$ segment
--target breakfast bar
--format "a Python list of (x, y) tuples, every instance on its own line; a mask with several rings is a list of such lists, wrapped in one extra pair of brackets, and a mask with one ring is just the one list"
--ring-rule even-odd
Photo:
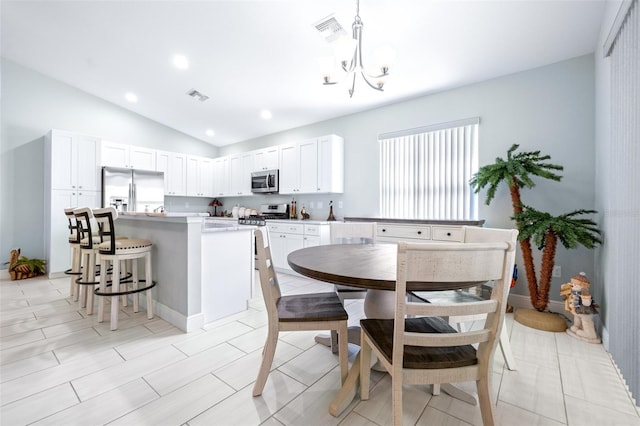
[(186, 332), (192, 331), (214, 320), (245, 310), (252, 295), (253, 281), (253, 226), (243, 226), (233, 222), (187, 214), (179, 215), (133, 213), (119, 215), (117, 223), (118, 232), (133, 238), (144, 238), (153, 241), (153, 278), (158, 284), (153, 290), (154, 310), (160, 317)]

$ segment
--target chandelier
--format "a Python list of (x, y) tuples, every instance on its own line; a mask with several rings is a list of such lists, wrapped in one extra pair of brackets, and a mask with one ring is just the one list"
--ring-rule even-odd
[[(354, 93), (357, 74), (360, 74), (368, 86), (379, 91), (383, 91), (383, 87), (390, 67), (395, 59), (395, 51), (389, 46), (382, 46), (374, 51), (377, 61), (377, 74), (371, 74), (367, 73), (363, 65), (362, 56), (362, 37), (363, 23), (359, 15), (359, 0), (356, 0), (356, 13), (352, 27), (352, 38), (342, 36), (333, 42), (335, 57), (329, 57), (319, 58), (323, 81), (323, 85), (333, 85), (339, 83), (332, 80), (332, 75), (335, 71), (335, 61), (338, 60), (342, 70), (345, 74), (345, 78), (351, 80), (351, 86), (349, 90), (350, 99)], [(344, 32), (340, 26), (340, 31)]]

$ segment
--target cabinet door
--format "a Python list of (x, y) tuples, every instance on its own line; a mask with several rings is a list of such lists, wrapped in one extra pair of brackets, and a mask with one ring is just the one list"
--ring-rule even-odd
[(84, 135), (77, 135), (75, 146), (77, 151), (77, 188), (86, 191), (98, 191), (101, 189), (100, 170), (98, 159), (98, 155), (100, 147), (100, 141), (98, 138)]
[(280, 146), (280, 160), (279, 183), (279, 193), (284, 194), (293, 194), (298, 192), (299, 188), (298, 176), (299, 174), (299, 165), (298, 161), (299, 155), (298, 145), (294, 143), (290, 144)]
[(126, 168), (130, 168), (129, 149), (128, 145), (107, 141), (102, 141), (101, 156), (101, 161), (103, 166), (117, 167)]
[(64, 189), (68, 190), (75, 189), (77, 185), (75, 169), (76, 159), (73, 158), (77, 156), (74, 147), (74, 134), (54, 131), (51, 138), (51, 183), (52, 189)]
[(198, 180), (199, 172), (199, 158), (192, 156), (187, 156), (187, 189), (186, 196), (199, 196), (199, 178)]
[(129, 148), (130, 150), (129, 155), (130, 167), (135, 169), (146, 170), (156, 170), (156, 150), (141, 147), (131, 146)]
[(299, 182), (298, 191), (301, 193), (315, 193), (319, 191), (318, 182), (318, 146), (316, 138), (311, 140), (303, 141), (298, 144), (298, 156)]
[(265, 148), (254, 152), (254, 171), (269, 170), (276, 169), (280, 168), (280, 153), (279, 155), (280, 148), (278, 145), (273, 147)]
[(304, 244), (303, 244), (305, 248), (308, 247), (318, 246), (321, 245), (321, 240), (319, 236), (305, 236), (304, 239)]
[(230, 190), (229, 165), (229, 157), (221, 157), (214, 159), (213, 171), (214, 175), (213, 185), (214, 191), (214, 196), (226, 196), (230, 194)]
[(213, 197), (214, 195), (213, 181), (214, 181), (213, 159), (207, 158), (201, 158), (199, 165), (199, 183), (201, 196), (208, 197)]
[(164, 151), (156, 151), (156, 171), (164, 172), (164, 191), (165, 195), (171, 195), (169, 191), (169, 186), (170, 178), (169, 169), (170, 159), (171, 153)]
[(235, 155), (229, 157), (229, 165), (230, 195), (251, 195), (251, 173), (254, 167), (254, 157), (253, 153), (246, 153)]
[(318, 192), (327, 193), (344, 193), (344, 143), (343, 138), (335, 135), (320, 137), (318, 141)]
[(290, 253), (296, 250), (302, 249), (304, 246), (304, 236), (300, 234), (284, 234), (286, 238), (283, 238), (284, 242), (284, 258), (280, 267), (283, 269), (291, 270), (291, 269), (287, 261), (287, 258)]
[(49, 240), (47, 246), (47, 270), (51, 273), (61, 272), (71, 267), (71, 261), (70, 250), (68, 242), (69, 233), (68, 226), (68, 221), (64, 213), (64, 208), (77, 207), (77, 195), (76, 191), (68, 190), (53, 190), (51, 193), (51, 205), (49, 221), (50, 231), (48, 235)]
[(171, 153), (169, 165), (169, 181), (168, 183), (169, 195), (178, 196), (182, 196), (186, 195), (187, 181), (187, 157), (185, 154)]

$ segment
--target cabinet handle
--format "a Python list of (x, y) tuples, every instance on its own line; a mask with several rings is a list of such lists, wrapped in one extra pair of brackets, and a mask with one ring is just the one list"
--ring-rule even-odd
[(82, 189), (82, 186), (80, 185), (77, 187), (80, 189)]
[(422, 231), (418, 231), (417, 234), (420, 235), (422, 234)]
[(447, 234), (447, 236), (451, 236), (451, 232), (447, 232), (446, 236)]
[(386, 232), (386, 229), (382, 229), (382, 232)]
[(73, 186), (71, 187), (75, 189), (77, 187), (75, 185), (71, 185)]

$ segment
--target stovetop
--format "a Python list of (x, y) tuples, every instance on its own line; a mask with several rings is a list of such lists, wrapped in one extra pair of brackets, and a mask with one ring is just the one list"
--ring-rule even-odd
[(266, 226), (266, 220), (274, 220), (278, 219), (280, 220), (290, 218), (285, 214), (265, 214), (261, 215), (251, 215), (243, 217), (238, 219), (238, 224), (245, 225)]

